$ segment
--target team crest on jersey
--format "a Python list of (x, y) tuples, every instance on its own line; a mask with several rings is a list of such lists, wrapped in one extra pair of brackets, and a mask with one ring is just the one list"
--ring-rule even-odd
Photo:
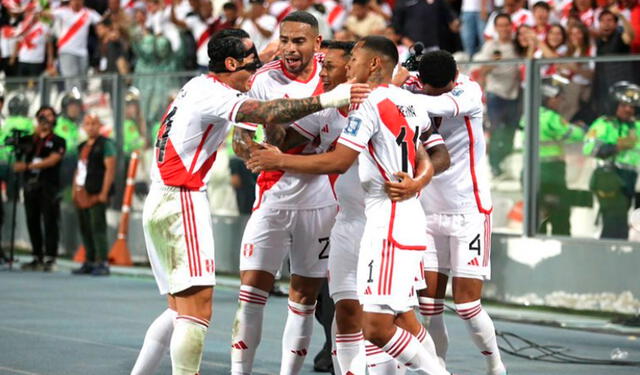
[(255, 248), (254, 244), (250, 243), (246, 243), (243, 245), (243, 249), (242, 254), (244, 257), (249, 257), (253, 256), (254, 252), (254, 248)]
[(462, 88), (458, 87), (454, 87), (452, 91), (451, 92), (452, 95), (457, 97), (461, 95), (462, 94), (464, 90)]
[(344, 133), (354, 136), (357, 135), (359, 129), (362, 121), (361, 119), (354, 117), (350, 117), (347, 125), (344, 130)]
[(206, 259), (205, 262), (206, 271), (211, 274), (212, 273), (214, 273), (215, 269), (215, 264), (213, 260), (211, 259)]

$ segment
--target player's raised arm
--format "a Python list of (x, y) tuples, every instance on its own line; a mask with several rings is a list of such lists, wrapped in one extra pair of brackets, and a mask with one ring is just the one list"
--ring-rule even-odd
[(244, 101), (240, 107), (236, 116), (236, 121), (241, 122), (246, 122), (261, 123), (266, 125), (275, 124), (279, 124), (291, 122), (326, 108), (337, 108), (353, 104), (361, 104), (370, 92), (370, 87), (366, 84), (343, 84), (330, 91), (317, 96), (299, 99), (278, 99), (265, 102), (251, 99)]
[(311, 155), (302, 155), (284, 154), (276, 147), (269, 145), (264, 145), (263, 149), (252, 152), (251, 158), (247, 163), (247, 167), (255, 173), (266, 170), (285, 170), (298, 173), (317, 174), (332, 174), (336, 173), (341, 174), (347, 171), (359, 155), (357, 151), (338, 143), (333, 151), (321, 154)]

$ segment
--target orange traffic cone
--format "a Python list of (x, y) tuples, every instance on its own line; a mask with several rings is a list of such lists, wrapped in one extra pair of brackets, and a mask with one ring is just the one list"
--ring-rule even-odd
[(73, 257), (73, 261), (79, 263), (84, 263), (86, 260), (86, 251), (84, 246), (83, 245), (79, 245), (79, 246)]
[(125, 192), (124, 194), (120, 220), (117, 238), (108, 255), (109, 263), (114, 265), (131, 266), (133, 265), (129, 249), (127, 245), (126, 238), (128, 232), (129, 216), (132, 198), (134, 190), (134, 179), (136, 172), (138, 161), (138, 153), (134, 151), (132, 154), (128, 169)]

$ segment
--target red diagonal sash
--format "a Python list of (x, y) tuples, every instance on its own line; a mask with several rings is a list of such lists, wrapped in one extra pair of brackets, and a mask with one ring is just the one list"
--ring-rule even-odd
[(85, 25), (89, 18), (89, 14), (88, 11), (84, 10), (81, 16), (69, 29), (64, 36), (61, 37), (58, 42), (58, 48), (61, 48), (65, 44)]
[(209, 25), (205, 30), (200, 36), (196, 44), (196, 50), (199, 50), (202, 45), (208, 42), (209, 39), (212, 34), (212, 32), (213, 28)]

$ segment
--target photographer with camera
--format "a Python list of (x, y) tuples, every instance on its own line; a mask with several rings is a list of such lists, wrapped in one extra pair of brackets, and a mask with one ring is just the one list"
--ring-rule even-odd
[[(53, 133), (53, 128), (56, 122), (56, 112), (50, 106), (42, 106), (36, 113), (37, 124), (34, 134), (21, 137), (18, 141), (16, 147), (24, 157), (14, 163), (13, 170), (23, 175), (23, 181), (25, 208), (28, 229), (33, 251), (33, 261), (22, 266), (22, 270), (36, 270), (52, 271), (54, 267), (58, 249), (60, 205), (60, 164), (66, 148), (65, 140)], [(44, 224), (44, 239), (42, 231), (42, 224)]]

